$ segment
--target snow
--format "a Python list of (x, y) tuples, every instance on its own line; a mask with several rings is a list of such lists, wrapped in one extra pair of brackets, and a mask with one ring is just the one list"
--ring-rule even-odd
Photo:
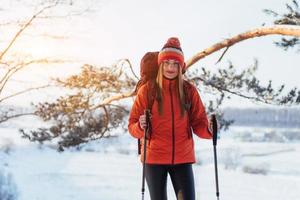
[[(141, 198), (141, 182), (142, 166), (137, 155), (136, 146), (136, 140), (125, 133), (120, 136), (109, 139), (102, 139), (83, 146), (78, 149), (72, 148), (60, 153), (50, 145), (41, 146), (21, 138), (17, 128), (12, 128), (8, 126), (0, 126), (0, 170), (10, 173), (17, 186), (19, 196), (19, 200), (51, 200), (55, 199), (64, 200), (129, 200)], [(288, 142), (252, 142), (242, 141), (241, 134), (250, 131), (254, 132), (254, 128), (232, 127), (229, 132), (223, 133), (217, 145), (219, 176), (220, 199), (225, 200), (241, 199), (246, 200), (286, 200), (300, 200), (300, 161), (299, 157), (300, 149), (300, 141)], [(195, 138), (197, 163), (193, 165), (197, 199), (216, 199), (212, 141)], [(168, 196), (170, 200), (176, 200), (170, 179), (168, 185)], [(257, 170), (264, 173), (246, 173), (247, 170)], [(145, 200), (150, 198), (146, 187)]]

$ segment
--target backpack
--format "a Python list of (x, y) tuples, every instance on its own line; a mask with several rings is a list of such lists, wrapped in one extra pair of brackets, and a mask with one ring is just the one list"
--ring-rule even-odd
[(147, 52), (143, 57), (141, 60), (140, 67), (140, 79), (137, 84), (135, 90), (135, 94), (137, 94), (137, 92), (140, 88), (142, 86), (148, 82), (151, 81), (151, 82), (155, 81), (155, 79), (157, 75), (159, 67), (158, 64), (158, 56), (159, 52)]
[[(159, 52), (147, 52), (143, 57), (141, 60), (140, 67), (140, 79), (137, 84), (135, 90), (135, 94), (137, 94), (138, 90), (144, 85), (146, 85), (147, 89), (147, 100), (148, 104), (147, 105), (147, 109), (151, 110), (154, 102), (156, 98), (156, 85), (155, 81), (158, 71), (159, 68), (158, 63), (158, 56)], [(188, 81), (184, 80), (183, 89), (184, 89), (185, 97), (185, 107), (188, 113), (188, 116), (190, 116), (191, 104), (191, 98), (192, 100), (191, 93), (192, 85)], [(138, 154), (141, 154), (141, 142), (139, 138), (138, 141)], [(149, 140), (151, 137), (152, 130), (151, 127), (151, 123), (148, 131), (149, 135), (147, 137)], [(189, 128), (189, 137), (192, 137), (192, 133), (191, 128)], [(190, 118), (188, 121), (188, 126), (190, 127)]]

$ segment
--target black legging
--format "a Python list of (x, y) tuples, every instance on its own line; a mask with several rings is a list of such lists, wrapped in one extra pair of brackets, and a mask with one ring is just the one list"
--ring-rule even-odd
[(174, 189), (176, 194), (177, 200), (195, 200), (195, 196), (194, 179), (192, 165), (190, 164), (166, 165), (146, 164), (146, 179), (150, 194), (151, 200), (167, 200), (167, 174), (169, 173)]

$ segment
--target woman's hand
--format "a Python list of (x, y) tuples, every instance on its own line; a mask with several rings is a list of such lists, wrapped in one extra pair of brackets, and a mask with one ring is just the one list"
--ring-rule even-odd
[(139, 119), (139, 125), (141, 128), (141, 129), (145, 130), (146, 126), (147, 126), (146, 121), (146, 115), (141, 115)]
[[(144, 115), (141, 115), (139, 119), (139, 124), (142, 129), (145, 130), (147, 126), (146, 117), (145, 113)], [(150, 113), (150, 120), (152, 118)]]
[(213, 116), (211, 115), (209, 116), (208, 125), (208, 129), (209, 133), (213, 136)]

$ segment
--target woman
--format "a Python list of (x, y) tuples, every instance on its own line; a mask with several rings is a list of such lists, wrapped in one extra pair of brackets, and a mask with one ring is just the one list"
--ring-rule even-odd
[[(195, 161), (194, 144), (192, 136), (192, 132), (202, 138), (211, 139), (212, 135), (209, 126), (205, 110), (200, 97), (194, 85), (190, 89), (191, 106), (188, 111), (185, 100), (184, 83), (182, 76), (182, 72), (185, 66), (183, 53), (178, 38), (170, 38), (159, 53), (158, 58), (159, 69), (156, 79), (156, 95), (155, 100), (151, 109), (151, 136), (148, 141), (146, 147), (146, 179), (150, 194), (152, 200), (167, 200), (167, 176), (169, 173), (178, 200), (195, 200), (195, 195), (194, 180), (192, 166)], [(128, 128), (131, 135), (136, 138), (143, 139), (144, 131), (146, 127), (146, 118), (143, 111), (147, 108), (148, 99), (147, 97), (149, 90), (145, 84), (138, 91), (137, 96), (133, 105), (130, 115)], [(141, 159), (143, 163), (143, 151), (142, 152)], [(142, 140), (142, 150), (144, 143)]]

